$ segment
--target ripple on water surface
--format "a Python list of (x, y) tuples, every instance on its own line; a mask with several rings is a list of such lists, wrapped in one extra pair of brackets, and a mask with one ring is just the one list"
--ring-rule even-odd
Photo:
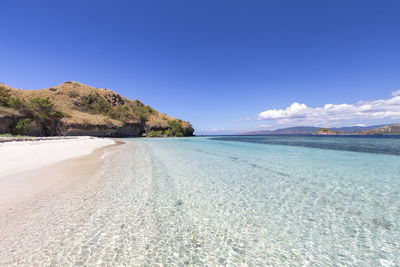
[[(51, 209), (45, 207), (40, 211), (42, 215), (52, 212), (52, 216), (36, 232), (52, 225), (51, 239), (45, 242), (46, 250), (35, 248), (35, 235), (28, 231), (26, 237), (29, 241), (24, 255), (32, 262), (43, 263), (44, 255), (58, 263), (89, 265), (104, 264), (174, 265), (185, 264), (234, 265), (245, 264), (254, 266), (271, 265), (345, 265), (360, 266), (399, 265), (400, 245), (400, 185), (400, 156), (374, 153), (365, 153), (298, 146), (236, 142), (203, 138), (184, 138), (180, 139), (132, 139), (122, 152), (107, 159), (98, 177), (91, 183), (68, 194)], [(66, 199), (72, 204), (67, 216), (58, 208)], [(21, 247), (13, 257), (18, 257)], [(63, 223), (54, 224), (57, 219)]]

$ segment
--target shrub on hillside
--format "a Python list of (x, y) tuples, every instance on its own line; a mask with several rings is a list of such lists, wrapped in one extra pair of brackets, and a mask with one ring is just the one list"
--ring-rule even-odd
[(24, 99), (16, 98), (11, 97), (8, 102), (8, 104), (9, 106), (18, 110), (19, 110), (23, 109), (26, 105), (26, 101)]
[(79, 93), (75, 91), (70, 91), (69, 90), (68, 95), (70, 98), (75, 98), (79, 96)]
[(141, 123), (143, 124), (144, 123), (148, 120), (148, 114), (145, 113), (141, 111), (136, 111), (134, 114), (135, 118)]
[(93, 113), (107, 114), (111, 109), (111, 107), (109, 103), (96, 93), (90, 93), (92, 94), (82, 96), (80, 99), (81, 100), (79, 104), (81, 104), (81, 105), (85, 110), (95, 112)]
[(132, 118), (133, 120), (133, 116), (130, 111), (128, 106), (119, 106), (119, 107), (112, 109), (108, 112), (108, 116), (112, 118), (123, 122), (124, 123), (128, 123)]
[(164, 136), (169, 137), (173, 136), (172, 131), (169, 129), (167, 129), (166, 131), (165, 129)]
[(162, 135), (162, 131), (157, 131), (151, 130), (153, 131), (149, 131), (147, 134), (147, 137), (161, 137)]
[(153, 114), (153, 109), (150, 107), (145, 105), (141, 102), (137, 100), (136, 99), (133, 103), (133, 105), (130, 105), (130, 109), (132, 113), (133, 118), (141, 123), (145, 123), (148, 119), (151, 114), (152, 112)]
[(154, 112), (154, 111), (150, 106), (146, 105), (143, 107), (143, 111), (146, 113), (150, 113), (150, 114)]
[(96, 101), (93, 106), (95, 110), (99, 113), (104, 114), (108, 113), (111, 109), (111, 108), (108, 102), (107, 102), (102, 98), (98, 97)]
[(149, 115), (155, 111), (150, 107), (145, 105), (139, 101), (135, 101), (131, 104), (114, 105), (105, 99), (97, 93), (92, 93), (88, 95), (81, 96), (80, 101), (75, 102), (75, 105), (79, 107), (85, 111), (91, 112), (95, 114), (101, 114), (113, 119), (120, 121), (126, 124), (132, 121), (137, 121), (141, 123), (145, 123), (148, 119)]
[(28, 133), (28, 127), (31, 121), (31, 119), (27, 118), (23, 118), (25, 119), (20, 119), (14, 127), (13, 129), (16, 134), (19, 134), (24, 135)]
[(0, 86), (0, 105), (13, 108), (19, 112), (22, 115), (30, 119), (38, 119), (43, 121), (50, 120), (56, 120), (61, 118), (64, 116), (61, 112), (56, 110), (54, 104), (47, 98), (36, 97), (31, 99), (27, 102), (25, 99), (12, 97), (11, 96), (8, 90)]
[(171, 120), (173, 121), (168, 121), (169, 129), (171, 133), (172, 136), (175, 136), (180, 137), (185, 135), (185, 129), (184, 129), (180, 120)]
[(29, 113), (30, 117), (41, 120), (42, 121), (48, 121), (55, 120), (59, 119), (63, 117), (63, 113), (55, 109), (55, 107), (53, 103), (47, 98), (35, 97), (30, 100), (30, 107), (29, 107), (25, 110)]
[(8, 90), (2, 86), (0, 86), (0, 105), (4, 106), (8, 106), (9, 105), (9, 101), (11, 97), (11, 96)]

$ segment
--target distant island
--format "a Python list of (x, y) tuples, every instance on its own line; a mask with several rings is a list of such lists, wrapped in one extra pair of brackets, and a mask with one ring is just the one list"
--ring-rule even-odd
[(265, 130), (256, 131), (241, 133), (243, 135), (280, 135), (290, 134), (321, 135), (378, 135), (382, 134), (391, 135), (400, 135), (400, 124), (392, 124), (388, 125), (361, 126), (342, 127), (338, 128), (329, 128), (306, 126), (302, 126), (292, 127), (274, 130), (273, 131)]
[(320, 129), (315, 133), (313, 134), (318, 135), (338, 135), (339, 133), (340, 132), (336, 131), (326, 128), (322, 128)]
[(78, 82), (66, 82), (58, 86), (37, 90), (25, 90), (13, 88), (0, 83), (0, 134), (14, 134), (34, 136), (49, 136), (80, 135), (108, 137), (151, 136), (193, 136), (194, 129), (190, 123), (164, 114), (144, 104), (138, 100), (130, 100), (109, 89), (92, 87)]

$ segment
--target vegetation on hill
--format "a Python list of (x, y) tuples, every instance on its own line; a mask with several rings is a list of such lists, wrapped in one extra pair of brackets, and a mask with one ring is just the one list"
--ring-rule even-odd
[(8, 106), (9, 104), (9, 103), (11, 96), (8, 90), (2, 86), (0, 84), (0, 105), (4, 106)]
[(176, 136), (178, 137), (183, 136), (185, 135), (185, 131), (182, 126), (182, 122), (179, 120), (175, 120), (171, 121), (168, 121), (169, 128), (167, 130), (165, 134), (168, 136)]
[(160, 137), (164, 136), (164, 132), (160, 130), (159, 131), (153, 130), (152, 130), (147, 133), (147, 137)]
[(136, 136), (146, 133), (165, 135), (172, 136), (183, 136), (192, 135), (193, 129), (190, 123), (173, 118), (150, 107), (137, 100), (129, 100), (108, 89), (95, 88), (76, 82), (66, 82), (59, 86), (38, 90), (24, 90), (12, 88), (0, 83), (0, 120), (4, 121), (0, 128), (0, 133), (8, 133), (38, 135), (85, 135), (108, 136)]
[(111, 101), (108, 101), (97, 92), (94, 92), (87, 95), (81, 96), (79, 100), (74, 103), (76, 107), (75, 108), (83, 112), (87, 112), (93, 114), (101, 114), (110, 118), (124, 123), (128, 123), (131, 121), (138, 121), (144, 123), (148, 120), (150, 116), (154, 111), (150, 106), (145, 105), (139, 101), (133, 101), (133, 103), (127, 103), (121, 99), (120, 105), (113, 105)]
[(168, 128), (164, 131), (160, 130), (156, 131), (149, 131), (147, 134), (148, 137), (163, 137), (161, 136), (168, 137), (180, 137), (185, 136), (185, 130), (182, 125), (182, 121), (180, 120), (171, 120), (173, 121), (168, 121)]
[(11, 108), (18, 112), (20, 116), (15, 122), (11, 130), (11, 133), (16, 134), (27, 134), (29, 130), (28, 128), (31, 122), (36, 122), (41, 129), (46, 133), (49, 131), (49, 126), (54, 124), (58, 122), (64, 115), (63, 113), (57, 110), (52, 102), (47, 98), (36, 97), (26, 100), (22, 98), (16, 97), (12, 97), (8, 89), (4, 88), (4, 86), (0, 86), (0, 104), (5, 107)]

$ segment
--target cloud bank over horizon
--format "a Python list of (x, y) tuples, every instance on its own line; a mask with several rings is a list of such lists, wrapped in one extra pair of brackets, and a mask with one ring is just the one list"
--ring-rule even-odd
[(389, 119), (400, 119), (400, 90), (392, 92), (392, 98), (384, 100), (366, 101), (360, 101), (354, 104), (326, 104), (322, 107), (308, 107), (307, 104), (295, 102), (285, 109), (272, 109), (261, 112), (258, 116), (258, 120), (267, 120), (274, 121), (278, 124), (296, 124), (319, 125), (333, 125), (344, 121), (355, 120), (366, 120)]

